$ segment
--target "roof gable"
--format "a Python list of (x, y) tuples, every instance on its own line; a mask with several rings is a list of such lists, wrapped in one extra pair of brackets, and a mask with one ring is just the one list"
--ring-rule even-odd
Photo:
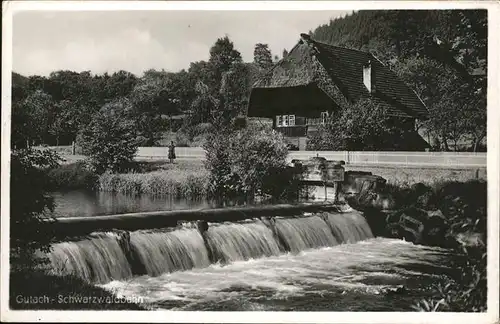
[[(408, 87), (397, 75), (370, 53), (326, 44), (312, 40), (306, 35), (302, 35), (303, 39), (292, 49), (288, 55), (273, 66), (264, 77), (255, 83), (254, 88), (269, 87), (284, 87), (305, 85), (315, 81), (333, 100), (338, 101), (339, 95), (335, 92), (339, 92), (348, 100), (353, 102), (365, 97), (369, 97), (386, 107), (391, 115), (402, 117), (413, 117), (424, 118), (428, 115), (428, 111), (424, 104), (415, 92)], [(363, 82), (363, 68), (370, 61), (372, 74), (372, 93), (370, 94)], [(321, 82), (325, 77), (318, 77), (323, 69), (330, 80)], [(319, 62), (321, 69), (316, 67)]]

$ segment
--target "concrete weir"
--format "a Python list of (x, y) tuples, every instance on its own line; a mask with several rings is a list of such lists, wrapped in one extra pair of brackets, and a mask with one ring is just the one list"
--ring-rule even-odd
[(51, 225), (53, 233), (56, 237), (68, 237), (85, 235), (97, 231), (124, 230), (131, 231), (135, 230), (174, 227), (183, 222), (228, 222), (265, 217), (282, 216), (299, 216), (306, 212), (312, 213), (325, 211), (336, 212), (341, 212), (341, 207), (335, 204), (322, 202), (324, 203), (317, 203), (279, 204), (278, 205), (245, 207), (234, 207), (207, 209), (145, 212), (101, 216), (57, 218)]

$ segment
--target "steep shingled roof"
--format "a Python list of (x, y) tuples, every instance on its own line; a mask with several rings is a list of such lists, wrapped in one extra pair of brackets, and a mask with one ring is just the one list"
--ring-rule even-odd
[[(391, 70), (370, 53), (326, 44), (311, 39), (308, 35), (302, 34), (302, 40), (290, 52), (288, 56), (274, 66), (263, 79), (256, 82), (253, 88), (262, 88), (307, 85), (314, 80), (312, 74), (316, 73), (312, 67), (311, 58), (306, 56), (312, 55), (320, 63), (331, 79), (331, 81), (349, 101), (356, 101), (364, 97), (368, 97), (380, 104), (384, 105), (392, 116), (426, 118), (428, 114), (428, 110), (416, 93), (412, 90)], [(372, 94), (367, 90), (363, 82), (363, 66), (369, 63), (371, 64), (372, 76)]]

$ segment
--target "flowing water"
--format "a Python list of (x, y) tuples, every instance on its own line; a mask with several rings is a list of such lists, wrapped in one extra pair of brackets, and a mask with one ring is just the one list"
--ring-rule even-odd
[(130, 238), (130, 244), (141, 265), (143, 265), (148, 275), (152, 276), (156, 276), (166, 272), (186, 270), (196, 267), (205, 267), (211, 264), (200, 233), (197, 229), (180, 229), (175, 231), (150, 233), (132, 232)]
[(49, 256), (53, 269), (59, 272), (68, 273), (75, 273), (83, 279), (100, 283), (104, 283), (112, 280), (130, 278), (132, 275), (131, 267), (121, 246), (119, 237), (112, 233), (99, 233), (87, 239), (75, 242), (64, 242), (53, 245), (53, 248)]
[[(58, 243), (49, 257), (54, 267), (72, 273), (112, 291), (120, 296), (141, 297), (152, 309), (199, 310), (312, 310), (335, 311), (378, 311), (410, 310), (410, 305), (427, 294), (429, 284), (441, 281), (440, 273), (452, 270), (443, 267), (451, 257), (446, 250), (415, 245), (400, 240), (374, 238), (363, 216), (354, 212), (338, 214), (320, 214), (295, 218), (275, 218), (234, 223), (210, 224), (208, 230), (202, 232), (195, 226), (188, 224), (172, 230), (138, 231), (124, 234), (100, 233), (79, 241)], [(404, 286), (404, 291), (395, 289)]]

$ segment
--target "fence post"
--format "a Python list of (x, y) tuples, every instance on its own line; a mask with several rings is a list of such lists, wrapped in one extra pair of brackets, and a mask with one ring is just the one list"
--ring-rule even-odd
[(75, 143), (73, 140), (72, 145), (72, 155), (75, 155), (76, 154)]

